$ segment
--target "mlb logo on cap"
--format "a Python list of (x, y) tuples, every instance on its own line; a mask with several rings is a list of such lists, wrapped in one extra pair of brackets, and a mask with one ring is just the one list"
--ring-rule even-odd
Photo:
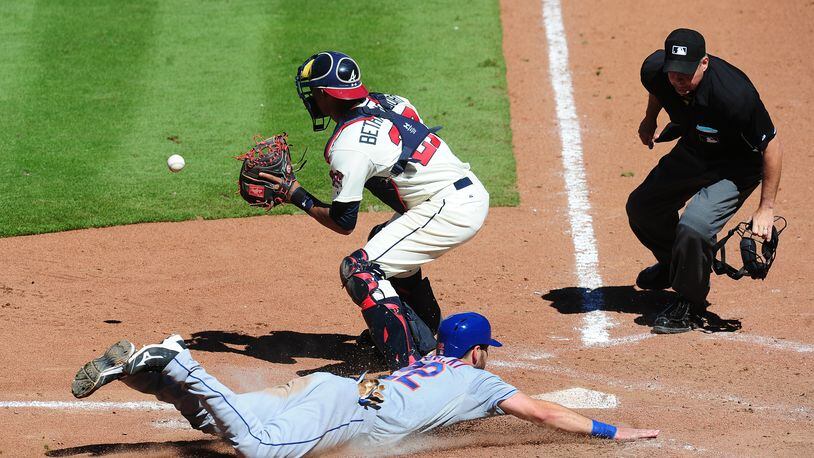
[(689, 29), (677, 29), (670, 33), (665, 41), (664, 52), (665, 51), (663, 72), (676, 72), (684, 74), (694, 74), (700, 62), (706, 56), (705, 41), (703, 37), (699, 32)]

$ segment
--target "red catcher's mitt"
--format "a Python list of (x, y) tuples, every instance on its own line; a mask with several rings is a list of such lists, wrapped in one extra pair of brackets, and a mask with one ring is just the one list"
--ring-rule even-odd
[[(243, 161), (239, 177), (239, 190), (243, 199), (253, 206), (260, 206), (269, 209), (287, 202), (287, 195), (296, 178), (289, 150), (286, 132), (260, 141), (261, 136), (255, 136), (254, 140), (256, 144), (246, 153), (235, 158)], [(261, 172), (278, 177), (282, 180), (279, 184), (260, 177)]]

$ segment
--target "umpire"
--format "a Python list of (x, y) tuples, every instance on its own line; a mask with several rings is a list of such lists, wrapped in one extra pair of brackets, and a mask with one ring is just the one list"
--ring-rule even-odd
[[(652, 149), (655, 142), (679, 140), (672, 150), (662, 158), (640, 186), (630, 194), (626, 207), (630, 225), (635, 235), (655, 256), (657, 263), (643, 270), (635, 282), (641, 289), (658, 290), (672, 287), (678, 294), (677, 300), (657, 316), (653, 329), (654, 333), (681, 333), (704, 325), (703, 317), (706, 311), (714, 244), (718, 233), (762, 180), (760, 204), (752, 216), (753, 233), (766, 239), (770, 236), (774, 218), (774, 207), (781, 171), (782, 154), (773, 123), (753, 84), (742, 71), (720, 58), (706, 54), (705, 40), (699, 32), (688, 29), (676, 29), (666, 38), (664, 50), (657, 50), (645, 59), (641, 69), (641, 80), (649, 95), (646, 112), (637, 132), (642, 143)], [(657, 136), (657, 114), (665, 109), (671, 122)], [(681, 216), (678, 211), (686, 204)]]

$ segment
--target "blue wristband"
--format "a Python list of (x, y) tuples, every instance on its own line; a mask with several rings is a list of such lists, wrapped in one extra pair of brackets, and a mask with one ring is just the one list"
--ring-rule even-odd
[(609, 439), (613, 439), (615, 436), (617, 431), (617, 427), (594, 420), (592, 420), (592, 427), (591, 436), (604, 438)]

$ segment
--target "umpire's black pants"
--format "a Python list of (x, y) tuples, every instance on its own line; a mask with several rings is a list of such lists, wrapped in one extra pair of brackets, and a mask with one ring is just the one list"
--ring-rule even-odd
[[(762, 159), (759, 153), (738, 156), (693, 152), (680, 142), (660, 160), (641, 185), (630, 194), (626, 207), (631, 228), (641, 243), (651, 251), (659, 262), (670, 266), (670, 279), (673, 290), (698, 307), (704, 307), (708, 293), (714, 246), (717, 234), (736, 212), (761, 180)], [(680, 218), (678, 212), (686, 203), (686, 207)]]

